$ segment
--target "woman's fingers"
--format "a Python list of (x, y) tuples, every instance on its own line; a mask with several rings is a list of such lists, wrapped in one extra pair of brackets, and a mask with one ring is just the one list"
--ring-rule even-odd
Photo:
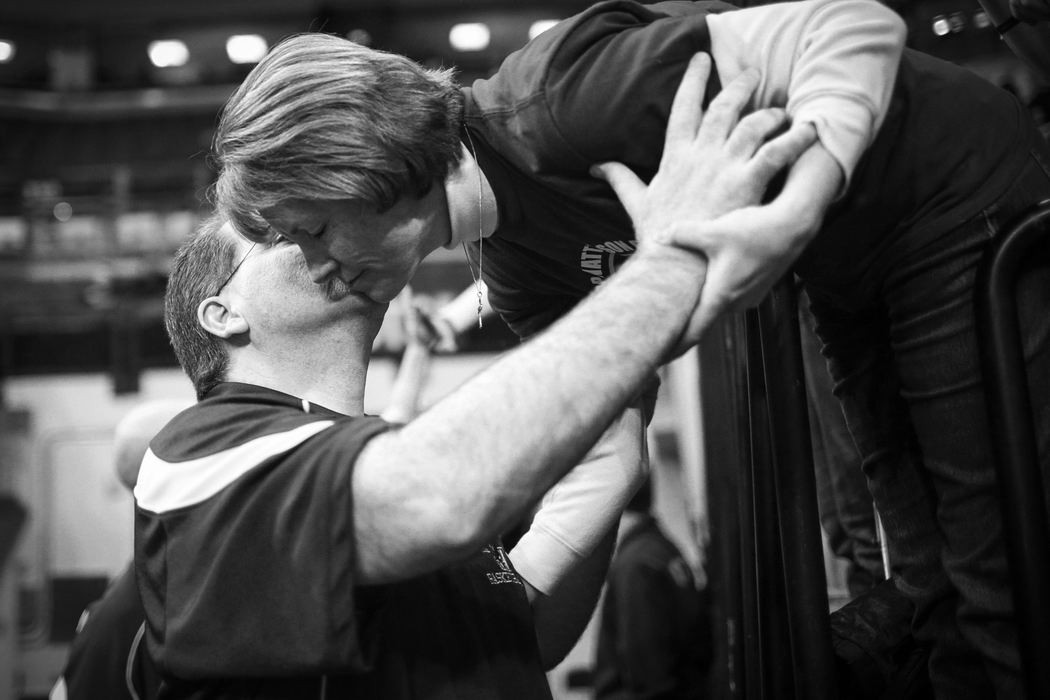
[(727, 153), (736, 157), (745, 158), (751, 158), (772, 137), (778, 132), (784, 129), (788, 122), (786, 111), (781, 108), (765, 108), (744, 116), (729, 135), (725, 147)]
[(760, 147), (751, 160), (752, 167), (756, 169), (757, 178), (770, 179), (782, 170), (792, 164), (807, 150), (817, 142), (818, 138), (816, 129), (811, 123), (803, 122), (792, 125), (787, 132), (769, 141)]

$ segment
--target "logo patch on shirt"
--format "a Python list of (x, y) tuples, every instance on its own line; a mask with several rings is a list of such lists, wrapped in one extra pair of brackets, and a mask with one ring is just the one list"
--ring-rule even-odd
[(510, 561), (502, 545), (497, 544), (495, 545), (488, 545), (481, 550), (492, 557), (499, 568), (499, 571), (493, 572), (487, 572), (486, 576), (491, 585), (497, 585), (507, 583), (516, 583), (520, 585), (521, 582), (511, 565)]
[(637, 240), (619, 240), (586, 245), (581, 249), (580, 260), (580, 267), (582, 272), (587, 275), (592, 285), (596, 286), (600, 284), (622, 266), (637, 249)]

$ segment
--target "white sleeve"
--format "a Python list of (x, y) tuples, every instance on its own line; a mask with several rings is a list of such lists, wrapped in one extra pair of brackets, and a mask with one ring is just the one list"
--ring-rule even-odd
[(395, 425), (403, 425), (413, 419), (419, 412), (420, 397), (429, 379), (431, 360), (430, 350), (424, 345), (410, 340), (406, 345), (390, 391), (390, 397), (381, 415), (384, 420)]
[(793, 120), (814, 123), (821, 142), (842, 168), (847, 184), (861, 155), (874, 139), (888, 108), (906, 35), (905, 23), (895, 12), (873, 0), (806, 0), (761, 6), (709, 16), (708, 21), (711, 40), (711, 53), (723, 85), (748, 68), (758, 68), (763, 75), (752, 107), (785, 106)]
[(575, 565), (591, 554), (596, 546), (618, 521), (626, 505), (647, 478), (649, 467), (646, 433), (646, 419), (640, 401), (626, 410), (606, 431), (580, 464), (574, 468), (549, 490), (542, 500), (530, 527), (509, 554), (516, 571), (537, 590), (548, 595)]

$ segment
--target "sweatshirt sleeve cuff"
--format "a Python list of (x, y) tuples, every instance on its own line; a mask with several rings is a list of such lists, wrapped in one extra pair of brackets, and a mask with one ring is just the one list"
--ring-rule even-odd
[(815, 95), (794, 106), (792, 117), (793, 122), (809, 122), (815, 126), (821, 144), (838, 163), (842, 170), (844, 178), (841, 194), (848, 188), (854, 171), (864, 152), (870, 144), (869, 140), (874, 130), (872, 113), (869, 106), (844, 99), (838, 94)]
[(574, 550), (551, 533), (540, 528), (533, 527), (524, 534), (508, 555), (517, 573), (531, 585), (545, 595), (550, 595), (563, 578), (565, 574), (583, 560), (584, 556)]

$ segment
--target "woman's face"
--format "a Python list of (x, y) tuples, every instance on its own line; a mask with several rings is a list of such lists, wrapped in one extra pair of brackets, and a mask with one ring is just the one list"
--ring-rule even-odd
[(304, 255), (313, 282), (323, 283), (334, 277), (340, 279), (352, 290), (380, 303), (390, 302), (409, 281), (423, 258), (450, 239), (450, 231), (443, 187), (435, 186), (421, 199), (402, 198), (388, 211), (379, 213), (355, 200), (291, 200), (260, 212), (278, 235), (298, 245)]

